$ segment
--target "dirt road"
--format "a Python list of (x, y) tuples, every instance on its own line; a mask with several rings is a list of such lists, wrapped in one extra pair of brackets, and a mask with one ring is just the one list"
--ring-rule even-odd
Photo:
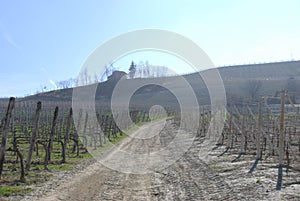
[[(272, 191), (266, 193), (267, 188), (254, 182), (252, 177), (245, 173), (242, 169), (238, 172), (234, 169), (230, 169), (224, 173), (230, 173), (230, 176), (216, 171), (216, 166), (207, 165), (203, 161), (199, 160), (199, 147), (201, 144), (201, 138), (196, 138), (189, 150), (178, 160), (165, 169), (156, 171), (148, 172), (144, 174), (137, 174), (123, 173), (117, 170), (123, 165), (117, 163), (122, 160), (117, 157), (121, 150), (129, 153), (150, 154), (166, 146), (172, 142), (178, 132), (177, 128), (170, 120), (165, 124), (163, 119), (162, 121), (147, 124), (141, 127), (128, 138), (122, 142), (104, 157), (102, 163), (106, 160), (112, 160), (116, 165), (113, 169), (105, 166), (98, 162), (86, 168), (83, 172), (79, 173), (69, 180), (61, 182), (58, 187), (53, 189), (41, 197), (37, 197), (36, 200), (43, 201), (72, 200), (72, 201), (115, 200), (141, 201), (158, 200), (259, 200), (269, 200), (276, 199), (276, 194)], [(125, 165), (132, 168), (139, 164), (127, 161)], [(27, 199), (33, 200), (32, 197)]]

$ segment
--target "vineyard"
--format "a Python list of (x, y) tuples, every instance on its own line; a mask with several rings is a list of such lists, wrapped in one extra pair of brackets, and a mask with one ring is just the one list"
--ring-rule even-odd
[[(97, 111), (97, 120), (89, 119), (88, 113), (81, 110), (78, 115), (78, 121), (74, 123), (73, 116), (73, 111), (68, 102), (36, 102), (29, 101), (25, 102), (19, 101), (14, 98), (10, 98), (8, 106), (7, 103), (2, 103), (0, 107), (2, 141), (1, 142), (0, 169), (0, 176), (13, 182), (16, 180), (20, 182), (26, 183), (26, 177), (32, 177), (30, 170), (45, 170), (49, 171), (59, 169), (65, 167), (61, 165), (75, 162), (82, 158), (91, 157), (88, 152), (87, 147), (92, 147), (96, 150), (104, 151), (114, 144), (118, 142), (128, 135), (120, 130), (116, 124), (112, 115), (109, 111), (103, 110)], [(148, 113), (145, 111), (132, 110), (130, 114), (132, 120), (136, 125), (150, 120)], [(128, 130), (133, 128), (129, 121), (122, 121), (122, 117), (118, 117), (118, 120), (128, 124), (122, 126)], [(16, 178), (16, 174), (19, 174), (19, 179)]]
[[(282, 186), (286, 186), (300, 183), (300, 122), (299, 105), (294, 104), (289, 95), (284, 89), (278, 97), (260, 97), (260, 101), (256, 104), (236, 103), (232, 102), (228, 104), (226, 116), (226, 120), (223, 131), (215, 148), (224, 146), (224, 150), (218, 157), (222, 158), (225, 154), (237, 156), (230, 162), (235, 163), (241, 161), (245, 158), (253, 156), (255, 160), (249, 168), (249, 173), (253, 173), (256, 169), (259, 163), (263, 163), (266, 167), (278, 169), (276, 184), (276, 190), (281, 190)], [(207, 132), (209, 126), (209, 122), (218, 116), (207, 112), (206, 117), (201, 126), (204, 130), (199, 134)], [(269, 102), (275, 102), (278, 104), (270, 104)]]
[[(1, 123), (1, 136), (0, 175), (4, 184), (12, 181), (27, 183), (32, 180), (32, 172), (41, 171), (51, 171), (82, 158), (91, 157), (87, 149), (100, 150), (106, 151), (111, 144), (117, 143), (128, 136), (124, 130), (134, 129), (134, 124), (140, 125), (144, 122), (149, 122), (151, 118), (147, 109), (131, 109), (130, 116), (132, 122), (128, 120), (126, 115), (114, 117), (109, 110), (98, 109), (96, 113), (97, 119), (92, 119), (86, 110), (81, 109), (75, 120), (71, 104), (67, 102), (24, 102), (11, 98), (8, 103), (1, 103), (0, 109)], [(230, 162), (234, 164), (250, 157), (254, 159), (253, 164), (249, 165), (249, 174), (254, 173), (262, 162), (269, 168), (277, 169), (275, 190), (281, 190), (283, 186), (299, 184), (300, 174), (300, 121), (299, 106), (292, 101), (289, 94), (284, 90), (276, 97), (261, 97), (258, 103), (254, 104), (231, 102), (227, 105), (226, 111), (211, 112), (210, 107), (206, 106), (201, 108), (199, 127), (197, 131), (197, 139), (203, 139), (212, 132), (220, 132), (215, 128), (210, 129), (212, 122), (218, 121), (220, 116), (225, 116), (225, 124), (223, 121), (223, 128), (212, 151), (218, 149), (223, 151), (216, 157), (220, 158), (230, 155), (236, 157)], [(175, 124), (179, 127), (181, 117), (179, 111), (168, 108), (167, 113)], [(116, 119), (123, 123), (121, 130), (116, 123)], [(193, 121), (192, 117), (184, 121)]]

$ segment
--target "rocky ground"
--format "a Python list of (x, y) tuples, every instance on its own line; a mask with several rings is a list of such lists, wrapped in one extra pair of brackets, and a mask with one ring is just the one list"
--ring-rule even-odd
[[(128, 200), (132, 201), (151, 200), (300, 200), (300, 170), (291, 168), (287, 174), (284, 167), (283, 172), (282, 186), (281, 190), (276, 190), (278, 178), (278, 168), (275, 163), (269, 160), (258, 161), (255, 166), (255, 155), (243, 155), (238, 159), (238, 151), (236, 155), (234, 150), (224, 153), (225, 147), (219, 147), (210, 153), (210, 162), (204, 162), (199, 159), (199, 146), (201, 146), (202, 138), (197, 138), (189, 149), (179, 160), (162, 170), (149, 172), (144, 174), (137, 174), (123, 173), (119, 171), (108, 168), (100, 163), (93, 160), (89, 160), (81, 164), (73, 171), (57, 173), (52, 180), (38, 186), (32, 186), (35, 190), (25, 197), (15, 197), (9, 199), (27, 201), (31, 200), (44, 201), (69, 200), (77, 201), (98, 200)], [(154, 137), (141, 139), (133, 138), (126, 139), (117, 146), (124, 150), (145, 153), (149, 153), (169, 144), (177, 133), (177, 128), (170, 120), (161, 132)], [(161, 125), (150, 123), (135, 132), (135, 136), (141, 135), (145, 136), (145, 132), (152, 136), (156, 133)], [(115, 150), (111, 150), (102, 158), (111, 159), (117, 163), (119, 159)]]

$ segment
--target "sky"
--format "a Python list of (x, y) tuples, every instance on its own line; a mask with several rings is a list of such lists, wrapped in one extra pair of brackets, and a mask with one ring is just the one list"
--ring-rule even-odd
[[(187, 0), (183, 1), (175, 0), (145, 0), (141, 1), (135, 0), (86, 1), (72, 0), (59, 1), (55, 0), (48, 0), (40, 1), (36, 0), (18, 1), (0, 0), (0, 97), (16, 96), (20, 97), (35, 93), (45, 87), (49, 90), (56, 88), (55, 82), (77, 77), (80, 70), (86, 59), (97, 47), (116, 36), (130, 31), (142, 29), (161, 29), (176, 32), (192, 40), (205, 51), (216, 66), (296, 60), (300, 60), (300, 1), (294, 0), (279, 1), (273, 0), (260, 1), (256, 0)], [(131, 55), (114, 64), (120, 69), (128, 70), (131, 59), (136, 62), (147, 61), (151, 64), (173, 67), (180, 73), (184, 73), (188, 71), (179, 61), (176, 65), (176, 60), (168, 61), (163, 57), (141, 54)]]

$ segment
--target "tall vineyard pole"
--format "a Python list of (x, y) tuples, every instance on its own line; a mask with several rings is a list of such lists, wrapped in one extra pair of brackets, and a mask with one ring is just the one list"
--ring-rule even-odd
[(11, 116), (14, 106), (15, 102), (15, 98), (11, 97), (9, 101), (8, 107), (7, 110), (4, 121), (3, 128), (1, 129), (2, 133), (2, 138), (0, 150), (0, 179), (2, 174), (3, 169), (3, 165), (5, 158), (6, 146), (8, 135), (10, 122)]

